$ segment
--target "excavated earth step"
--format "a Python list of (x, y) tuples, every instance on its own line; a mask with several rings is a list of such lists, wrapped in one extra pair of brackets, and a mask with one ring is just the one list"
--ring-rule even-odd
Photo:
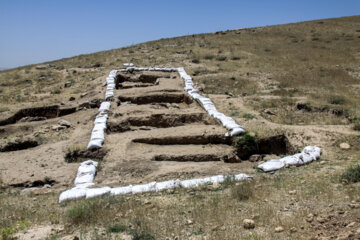
[(8, 118), (3, 120), (0, 120), (0, 126), (3, 126), (9, 124), (13, 124), (20, 120), (24, 118), (31, 118), (35, 121), (45, 120), (50, 118), (54, 118), (70, 114), (76, 112), (76, 107), (62, 108), (61, 109), (59, 105), (55, 105), (51, 106), (41, 107), (27, 108), (21, 109), (15, 113), (15, 114)]
[(189, 114), (153, 114), (149, 116), (133, 117), (129, 117), (123, 121), (117, 122), (109, 121), (107, 124), (107, 132), (122, 132), (131, 130), (131, 126), (148, 126), (160, 128), (166, 128), (180, 126), (187, 124), (196, 123), (200, 123), (206, 125), (213, 125), (218, 123), (216, 119), (212, 118), (205, 113), (193, 113)]
[(164, 93), (157, 94), (146, 95), (134, 96), (128, 96), (130, 97), (120, 96), (118, 98), (118, 106), (120, 106), (122, 101), (123, 102), (130, 102), (134, 104), (139, 104), (139, 105), (143, 104), (158, 103), (185, 103), (190, 104), (192, 103), (192, 99), (188, 96), (186, 94)]
[(138, 143), (150, 144), (159, 145), (183, 145), (194, 144), (198, 145), (205, 144), (220, 144), (231, 145), (232, 141), (231, 137), (227, 137), (223, 135), (219, 135), (215, 134), (216, 135), (204, 135), (182, 136), (167, 136), (156, 138), (157, 137), (137, 138), (132, 140), (133, 142)]
[(156, 161), (181, 161), (179, 162), (188, 161), (198, 162), (211, 161), (239, 162), (239, 159), (236, 155), (235, 150), (232, 146), (220, 144), (218, 145), (178, 145), (173, 145), (169, 146), (165, 145), (155, 145), (139, 144), (135, 144), (130, 147), (127, 152), (130, 154), (136, 153), (138, 155), (148, 156), (151, 160)]

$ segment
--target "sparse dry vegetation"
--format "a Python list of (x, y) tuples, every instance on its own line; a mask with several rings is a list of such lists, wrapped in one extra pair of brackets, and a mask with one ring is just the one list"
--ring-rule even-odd
[[(287, 136), (298, 151), (308, 144), (319, 145), (325, 150), (321, 160), (305, 166), (285, 168), (273, 174), (258, 173), (254, 168), (258, 163), (244, 162), (254, 178), (253, 182), (235, 183), (230, 179), (223, 184), (205, 186), (199, 189), (177, 189), (173, 191), (116, 197), (106, 197), (58, 204), (59, 190), (55, 188), (48, 192), (45, 187), (28, 194), (17, 186), (5, 186), (5, 179), (0, 166), (0, 227), (1, 239), (11, 239), (22, 230), (42, 225), (61, 226), (62, 230), (51, 233), (54, 240), (69, 235), (93, 239), (120, 239), (125, 235), (135, 239), (253, 239), (319, 239), (327, 237), (353, 239), (359, 235), (360, 198), (359, 183), (360, 138), (359, 134), (360, 70), (359, 66), (360, 16), (220, 32), (163, 39), (122, 48), (53, 61), (42, 70), (35, 65), (0, 71), (0, 106), (1, 119), (11, 116), (19, 109), (63, 103), (76, 106), (101, 93), (101, 84), (110, 70), (122, 67), (123, 62), (131, 62), (138, 66), (148, 66), (185, 67), (204, 96), (209, 96), (220, 110), (238, 121), (249, 131), (234, 141), (249, 150), (255, 147), (258, 138), (277, 134)], [(58, 120), (47, 120), (46, 127), (34, 122), (0, 131), (0, 137), (7, 141), (17, 135), (19, 128), (22, 133), (36, 138), (42, 145), (64, 141), (75, 131), (79, 136), (79, 141), (88, 141), (91, 125), (98, 109), (88, 109), (79, 118), (72, 120), (73, 129), (58, 131), (51, 128)], [(48, 165), (55, 161), (56, 169), (67, 163), (75, 173), (79, 161), (92, 157), (102, 159), (107, 152), (85, 152), (86, 145), (80, 144), (70, 145), (57, 153), (52, 147), (43, 146), (44, 153), (49, 156), (49, 162), (33, 161), (50, 176)], [(131, 161), (131, 166), (113, 166), (114, 171), (106, 174), (143, 176), (156, 169), (137, 170), (137, 165)], [(255, 228), (250, 230), (244, 229), (243, 219), (255, 220)], [(185, 178), (198, 174), (181, 172), (176, 177)], [(126, 114), (114, 111), (112, 118), (125, 118)], [(68, 176), (70, 184), (58, 187), (62, 189), (72, 187), (73, 176)], [(285, 231), (278, 233), (273, 229), (281, 225)], [(0, 156), (2, 162), (10, 158), (10, 154)], [(339, 143), (348, 143), (349, 148), (341, 149)], [(87, 134), (78, 134), (83, 127)], [(105, 174), (100, 167), (98, 174)], [(32, 175), (25, 171), (18, 174)], [(158, 177), (166, 180), (167, 175)], [(230, 171), (235, 165), (228, 165)]]

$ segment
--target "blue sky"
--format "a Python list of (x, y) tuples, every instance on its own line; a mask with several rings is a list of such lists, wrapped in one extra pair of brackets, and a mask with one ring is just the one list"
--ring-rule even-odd
[(356, 15), (360, 15), (360, 0), (255, 0), (223, 0), (219, 1), (205, 0), (184, 0), (180, 1), (162, 0), (125, 1), (93, 0), (0, 0), (0, 67), (7, 68), (53, 60), (76, 55), (121, 47), (146, 41), (197, 33), (201, 33), (238, 28), (270, 25), (326, 18)]

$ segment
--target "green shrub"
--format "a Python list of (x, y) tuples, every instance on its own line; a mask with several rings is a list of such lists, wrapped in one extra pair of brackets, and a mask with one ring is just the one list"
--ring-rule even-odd
[(243, 118), (251, 120), (252, 119), (256, 118), (256, 116), (252, 114), (247, 113), (243, 115)]
[(215, 59), (218, 61), (224, 61), (228, 58), (225, 56), (219, 56)]
[(135, 230), (130, 230), (130, 236), (131, 234), (133, 238), (131, 239), (136, 240), (155, 240), (155, 237), (153, 236), (148, 232), (144, 230), (133, 229)]
[(209, 60), (215, 59), (213, 58), (216, 56), (210, 55), (206, 55), (205, 54), (204, 59)]
[(345, 98), (344, 98), (340, 96), (334, 96), (330, 98), (329, 101), (330, 103), (336, 105), (340, 105), (345, 103)]
[(108, 233), (117, 233), (124, 232), (126, 229), (127, 228), (123, 225), (119, 223), (115, 223), (111, 224), (111, 225), (106, 228), (108, 229), (106, 229)]
[(342, 174), (340, 178), (342, 182), (351, 183), (353, 183), (360, 182), (360, 165), (355, 165), (357, 166), (351, 166)]
[(200, 60), (196, 58), (194, 59), (192, 59), (192, 63), (198, 64), (199, 62), (200, 64)]
[(244, 149), (248, 150), (252, 150), (257, 147), (256, 139), (253, 135), (252, 137), (248, 132), (245, 132), (243, 135), (238, 138), (237, 137), (236, 143), (235, 141), (236, 146), (240, 146)]
[(360, 131), (360, 122), (356, 122), (353, 127), (353, 130)]

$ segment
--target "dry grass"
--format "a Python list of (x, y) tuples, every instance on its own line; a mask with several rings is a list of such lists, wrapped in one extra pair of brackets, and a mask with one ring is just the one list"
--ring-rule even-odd
[[(285, 124), (354, 124), (354, 129), (358, 129), (360, 93), (359, 42), (360, 38), (360, 16), (266, 27), (187, 36), (144, 43), (124, 48), (84, 55), (50, 62), (56, 66), (40, 71), (32, 65), (0, 72), (0, 112), (3, 117), (28, 103), (34, 106), (68, 101), (70, 95), (78, 98), (82, 93), (89, 92), (99, 85), (111, 69), (118, 68), (125, 62), (132, 62), (138, 66), (184, 66), (198, 86), (204, 84), (203, 94), (232, 94), (243, 99), (247, 106), (251, 106), (261, 116), (273, 122)], [(333, 215), (339, 226), (344, 226), (360, 215), (359, 208), (349, 208), (351, 201), (360, 202), (359, 183), (342, 185), (339, 180), (340, 176), (347, 167), (359, 161), (358, 135), (334, 141), (334, 150), (325, 161), (326, 165), (315, 163), (298, 168), (287, 168), (272, 175), (258, 173), (254, 174), (256, 180), (250, 184), (235, 184), (223, 185), (216, 189), (210, 186), (197, 190), (177, 190), (173, 192), (155, 193), (122, 197), (109, 197), (58, 204), (58, 193), (34, 196), (23, 195), (16, 189), (0, 189), (0, 230), (10, 236), (29, 222), (34, 226), (39, 224), (64, 225), (66, 230), (58, 236), (69, 234), (74, 231), (91, 232), (92, 239), (100, 239), (98, 231), (105, 231), (108, 239), (118, 235), (117, 229), (134, 236), (161, 239), (178, 237), (182, 239), (190, 238), (229, 239), (308, 239), (320, 233), (325, 236), (337, 236), (343, 229), (334, 230), (318, 226), (317, 222), (309, 223), (304, 220), (309, 213), (320, 215)], [(298, 102), (306, 103), (313, 109), (329, 108), (346, 112), (347, 116), (336, 116), (328, 111), (295, 110)], [(244, 218), (253, 218), (256, 223), (255, 229), (245, 230), (241, 224)], [(255, 115), (231, 109), (231, 114), (250, 121)], [(339, 142), (349, 142), (352, 148), (346, 152), (338, 149)], [(280, 129), (262, 129), (264, 134), (284, 131)], [(276, 226), (283, 226), (285, 231), (281, 233), (273, 232)], [(275, 114), (264, 113), (264, 109), (269, 110)], [(251, 130), (257, 130), (262, 127), (258, 125)], [(294, 227), (297, 232), (289, 232)]]
[[(121, 232), (136, 234), (143, 234), (160, 239), (173, 236), (177, 236), (181, 239), (191, 236), (207, 237), (211, 239), (252, 239), (253, 235), (261, 239), (286, 238), (307, 239), (314, 235), (311, 224), (305, 221), (306, 216), (310, 213), (319, 215), (330, 214), (333, 209), (348, 209), (347, 204), (353, 200), (360, 199), (359, 193), (354, 185), (342, 185), (338, 187), (329, 187), (329, 182), (339, 185), (337, 181), (337, 173), (321, 178), (315, 178), (314, 173), (321, 164), (315, 164), (301, 169), (286, 169), (277, 173), (272, 176), (260, 173), (256, 176), (258, 180), (248, 183), (231, 183), (214, 188), (210, 186), (192, 190), (179, 189), (171, 193), (167, 192), (118, 197), (108, 197), (57, 204), (57, 194), (33, 196), (25, 196), (14, 193), (1, 194), (1, 229), (10, 228), (22, 221), (30, 222), (34, 225), (45, 224), (62, 224), (66, 226), (65, 233), (81, 228), (83, 232), (91, 232), (95, 226), (102, 231), (106, 231), (108, 235), (117, 235), (116, 231), (105, 230), (120, 226)], [(242, 221), (246, 218), (255, 219), (256, 227), (252, 230), (245, 230), (242, 225)], [(355, 218), (359, 213), (359, 209), (349, 209), (349, 219)], [(275, 233), (274, 228), (281, 225), (286, 230), (282, 233)], [(290, 228), (296, 228), (297, 232), (290, 233)]]

